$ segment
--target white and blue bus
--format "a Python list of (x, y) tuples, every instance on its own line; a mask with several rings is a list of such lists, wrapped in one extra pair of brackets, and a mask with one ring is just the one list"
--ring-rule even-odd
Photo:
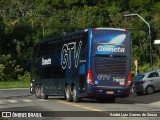
[(64, 35), (60, 37), (47, 39), (40, 42), (34, 47), (32, 58), (31, 67), (31, 83), (30, 92), (35, 94), (38, 99), (46, 99), (50, 96), (57, 95), (64, 95), (65, 99), (70, 102), (71, 101), (78, 102), (82, 97), (94, 98), (98, 100), (104, 100), (114, 102), (117, 97), (128, 97), (130, 93), (131, 85), (131, 41), (130, 34), (127, 30), (123, 29), (115, 28), (90, 28), (88, 29)]

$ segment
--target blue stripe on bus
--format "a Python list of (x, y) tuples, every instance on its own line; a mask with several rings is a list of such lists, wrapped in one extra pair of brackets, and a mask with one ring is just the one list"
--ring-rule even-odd
[(88, 69), (90, 69), (91, 64), (90, 66), (91, 53), (91, 46), (92, 34), (92, 29), (89, 29), (88, 32), (88, 45), (89, 43), (88, 48), (89, 46), (88, 51), (89, 51), (88, 55), (89, 53), (88, 58)]

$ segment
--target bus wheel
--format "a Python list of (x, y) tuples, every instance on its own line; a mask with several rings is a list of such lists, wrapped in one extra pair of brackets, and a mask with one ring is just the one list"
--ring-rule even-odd
[(48, 99), (48, 95), (45, 95), (43, 91), (43, 86), (41, 86), (41, 99)]
[(35, 94), (37, 99), (41, 99), (41, 91), (40, 87), (36, 86), (35, 89)]
[(77, 95), (76, 85), (75, 87), (74, 85), (73, 89), (72, 93), (73, 91), (73, 101), (75, 102), (79, 102), (80, 101), (80, 97), (78, 96)]
[(73, 100), (71, 89), (69, 85), (67, 85), (65, 89), (65, 95), (66, 93), (65, 97), (66, 95), (66, 99), (68, 102), (72, 102)]
[(66, 91), (65, 93), (66, 89), (65, 87), (64, 90), (64, 98), (66, 101)]

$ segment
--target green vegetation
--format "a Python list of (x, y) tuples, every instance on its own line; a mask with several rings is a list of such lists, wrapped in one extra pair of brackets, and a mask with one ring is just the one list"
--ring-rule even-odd
[[(126, 20), (123, 15), (129, 10), (132, 13), (136, 13), (142, 16), (151, 26), (151, 30), (152, 42), (156, 39), (160, 39), (160, 14), (160, 4), (159, 0), (1, 0), (0, 3), (0, 82), (12, 81), (16, 82), (19, 81), (24, 82), (22, 81), (29, 82), (30, 77), (28, 64), (31, 56), (33, 46), (39, 41), (48, 37), (55, 36), (64, 35), (65, 33), (72, 32), (77, 30), (84, 29), (92, 27), (103, 27), (126, 28), (131, 31), (132, 39), (132, 62), (136, 58), (139, 62), (139, 69), (146, 71), (152, 68), (149, 66), (150, 60), (149, 51), (148, 27), (142, 20), (137, 17), (131, 17)], [(153, 52), (153, 69), (160, 68), (160, 46), (152, 44)], [(135, 69), (133, 63), (133, 70)]]
[(0, 89), (13, 88), (29, 88), (30, 84), (29, 82), (25, 82), (15, 81), (17, 82), (13, 81), (15, 82), (11, 81), (6, 81), (8, 82), (0, 82)]

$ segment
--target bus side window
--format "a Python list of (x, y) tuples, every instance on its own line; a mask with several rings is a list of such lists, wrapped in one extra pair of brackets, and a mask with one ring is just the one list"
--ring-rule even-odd
[(41, 44), (40, 43), (38, 50), (37, 59), (41, 57), (46, 55), (47, 49), (47, 44), (45, 43)]
[(33, 49), (32, 55), (32, 59), (36, 59), (37, 52), (38, 48), (38, 44), (36, 44)]
[(47, 49), (48, 47), (47, 51), (47, 55), (52, 54), (59, 53), (61, 50), (61, 46), (60, 48), (61, 44), (59, 43), (49, 44), (48, 42), (48, 46)]

